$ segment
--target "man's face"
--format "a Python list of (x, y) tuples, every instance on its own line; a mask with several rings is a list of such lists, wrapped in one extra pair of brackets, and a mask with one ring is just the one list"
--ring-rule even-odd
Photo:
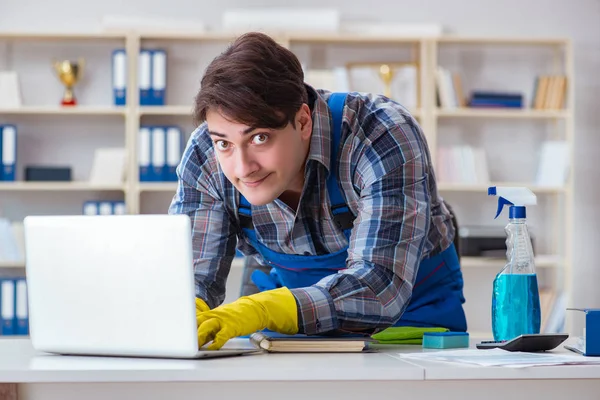
[(273, 201), (286, 191), (301, 193), (304, 181), (304, 168), (312, 131), (312, 122), (310, 110), (306, 104), (295, 115), (295, 128), (290, 122), (284, 129), (266, 129), (248, 126), (228, 119), (216, 110), (208, 110), (206, 117), (208, 130), (213, 142), (218, 161), (225, 175), (252, 205), (263, 205)]

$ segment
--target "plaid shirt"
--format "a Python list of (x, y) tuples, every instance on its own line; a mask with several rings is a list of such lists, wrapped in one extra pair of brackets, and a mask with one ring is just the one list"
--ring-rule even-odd
[[(454, 231), (450, 214), (437, 191), (434, 173), (425, 137), (419, 125), (404, 107), (381, 96), (355, 93), (348, 93), (343, 114), (342, 144), (336, 165), (342, 193), (356, 218), (349, 241), (332, 220), (326, 184), (330, 163), (331, 119), (327, 103), (329, 92), (313, 89), (307, 86), (312, 111), (313, 127), (303, 190), (297, 212), (278, 199), (264, 206), (251, 206), (256, 236), (267, 247), (279, 253), (309, 255), (318, 255), (335, 252), (348, 247), (347, 268), (322, 280), (316, 285), (291, 290), (298, 304), (299, 332), (317, 334), (333, 331), (361, 331), (374, 332), (391, 325), (399, 319), (409, 303), (420, 260), (444, 251), (453, 241)], [(178, 188), (169, 209), (170, 214), (183, 213), (191, 216), (193, 252), (197, 296), (204, 299), (212, 309), (222, 303), (225, 296), (225, 283), (237, 248), (247, 256), (261, 257), (242, 234), (238, 216), (239, 193), (220, 170), (206, 124), (202, 124), (192, 133), (177, 171), (179, 178)]]

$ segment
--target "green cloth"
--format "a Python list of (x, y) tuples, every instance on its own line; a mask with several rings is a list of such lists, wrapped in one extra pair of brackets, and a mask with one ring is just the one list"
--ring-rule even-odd
[(422, 340), (424, 332), (445, 332), (450, 330), (446, 328), (436, 327), (427, 328), (423, 327), (417, 327), (404, 326), (400, 327), (390, 327), (373, 335), (370, 337), (382, 344), (422, 344)]

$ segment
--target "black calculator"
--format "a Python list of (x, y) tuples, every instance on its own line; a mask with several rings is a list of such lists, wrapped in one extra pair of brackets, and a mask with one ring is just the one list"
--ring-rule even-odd
[(479, 349), (487, 349), (498, 348), (509, 351), (534, 352), (548, 351), (554, 349), (567, 339), (569, 335), (564, 333), (554, 333), (550, 334), (524, 334), (510, 340), (500, 341), (483, 341), (475, 345)]

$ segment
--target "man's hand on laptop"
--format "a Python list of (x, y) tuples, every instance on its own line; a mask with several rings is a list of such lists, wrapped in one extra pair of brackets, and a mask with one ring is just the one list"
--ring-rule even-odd
[(210, 308), (206, 303), (205, 301), (197, 297), (196, 297), (195, 301), (196, 305), (196, 315), (198, 319), (198, 317), (200, 313), (205, 312), (210, 310)]
[(266, 328), (283, 334), (294, 334), (298, 332), (297, 304), (294, 295), (285, 287), (238, 298), (235, 302), (220, 306), (212, 310), (198, 312), (198, 300), (197, 303), (198, 343), (200, 348), (212, 340), (207, 349), (211, 350), (220, 349), (229, 339), (250, 334)]

